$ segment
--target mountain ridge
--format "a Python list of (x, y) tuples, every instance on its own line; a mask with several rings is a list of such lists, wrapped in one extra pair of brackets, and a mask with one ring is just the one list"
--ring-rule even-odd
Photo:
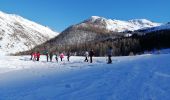
[[(63, 44), (63, 45), (68, 44), (77, 44), (84, 43), (89, 41), (93, 41), (99, 39), (106, 38), (110, 38), (114, 39), (115, 38), (119, 38), (123, 36), (132, 36), (126, 31), (132, 31), (137, 30), (143, 28), (148, 28), (162, 25), (159, 23), (155, 23), (145, 19), (137, 19), (126, 21), (107, 19), (103, 17), (95, 16), (93, 16), (77, 24), (71, 26), (67, 28), (56, 37), (52, 40), (49, 42), (53, 41), (53, 43), (60, 44), (60, 45)], [(137, 24), (137, 28), (136, 26)]]
[(146, 28), (154, 27), (162, 25), (161, 23), (157, 23), (150, 21), (146, 19), (134, 19), (126, 21), (113, 19), (107, 19), (103, 17), (95, 16), (91, 16), (91, 17), (76, 25), (85, 26), (87, 25), (85, 24), (91, 24), (97, 27), (105, 28), (106, 29), (110, 31), (117, 32), (133, 31), (141, 29)]
[(52, 38), (53, 38), (59, 34), (60, 33), (55, 32), (50, 29), (46, 27), (31, 21), (20, 16), (13, 14), (7, 14), (1, 11), (0, 12), (0, 51), (1, 55), (4, 55), (23, 51), (31, 49), (36, 46), (41, 44)]

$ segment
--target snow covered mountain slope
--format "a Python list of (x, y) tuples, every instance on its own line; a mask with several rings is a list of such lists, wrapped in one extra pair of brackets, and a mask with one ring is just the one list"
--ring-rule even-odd
[(117, 20), (113, 20), (100, 17), (96, 16), (92, 16), (92, 17), (82, 22), (71, 26), (64, 30), (61, 34), (49, 41), (48, 41), (41, 46), (39, 47), (42, 48), (45, 44), (47, 47), (51, 46), (56, 48), (58, 48), (54, 46), (61, 45), (76, 45), (85, 43), (90, 42), (94, 42), (106, 40), (111, 39), (115, 39), (125, 37), (133, 35), (126, 32), (129, 31), (134, 31), (140, 29), (153, 27), (162, 25), (160, 23), (156, 23), (149, 21), (145, 19), (138, 19), (126, 21)]
[(23, 18), (17, 15), (11, 14), (7, 14), (0, 11), (0, 54), (4, 55), (7, 54), (14, 53), (22, 51), (28, 50), (36, 46), (37, 45), (41, 44), (46, 41), (52, 38), (53, 38), (59, 34), (53, 31), (47, 27), (45, 27), (36, 23)]
[(46, 62), (46, 57), (44, 56), (41, 57), (40, 62), (34, 62), (29, 60), (30, 58), (29, 56), (9, 57), (8, 56), (1, 58), (0, 56), (0, 100), (170, 100), (170, 63), (170, 54), (161, 54), (157, 55), (148, 54), (144, 55), (135, 56), (119, 57), (113, 57), (113, 64), (106, 64), (106, 60), (105, 57), (98, 58), (94, 57), (94, 63), (90, 64), (84, 62), (84, 57), (71, 57), (70, 62), (67, 62), (65, 57), (63, 62), (56, 63), (54, 62)]
[(94, 27), (98, 27), (106, 29), (110, 31), (117, 32), (135, 31), (136, 30), (145, 28), (149, 28), (157, 26), (159, 26), (162, 24), (158, 23), (152, 22), (148, 20), (144, 19), (137, 19), (126, 21), (116, 20), (108, 19), (101, 17), (96, 16), (92, 16), (92, 17), (86, 20), (79, 24), (77, 25), (81, 26), (86, 27), (90, 25), (93, 25)]
[(141, 29), (137, 31), (139, 31), (147, 33), (157, 31), (166, 30), (170, 30), (170, 23), (165, 23), (167, 24), (162, 24), (162, 25), (150, 28), (146, 29)]
[[(126, 21), (117, 20), (113, 20), (100, 17), (96, 16), (92, 16), (92, 17), (78, 24), (74, 25), (73, 25), (69, 27), (65, 30), (58, 36), (52, 40), (47, 42), (46, 45), (53, 43), (54, 45), (54, 46), (58, 44), (65, 44), (72, 45), (76, 44), (85, 43), (91, 41), (95, 41), (106, 40), (109, 38), (114, 39), (129, 35), (126, 31), (132, 31), (140, 29), (153, 27), (161, 25), (160, 23), (156, 23), (149, 21), (145, 19), (138, 19)], [(122, 33), (123, 32), (125, 33)]]

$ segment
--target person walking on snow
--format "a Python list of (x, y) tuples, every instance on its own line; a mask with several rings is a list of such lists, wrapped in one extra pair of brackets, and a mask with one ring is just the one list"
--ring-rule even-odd
[(58, 62), (58, 56), (56, 52), (55, 57), (57, 64)]
[(52, 62), (53, 54), (53, 52), (50, 52), (49, 57), (50, 55), (50, 62)]
[(63, 60), (64, 56), (64, 54), (62, 52), (60, 55), (61, 62)]
[(111, 60), (112, 55), (112, 51), (113, 51), (111, 46), (110, 46), (107, 51), (108, 59), (108, 64), (111, 64), (112, 62), (112, 58)]
[(91, 51), (89, 53), (90, 59), (90, 63), (94, 62), (93, 61), (92, 57), (94, 56), (94, 52), (92, 48)]
[(33, 60), (33, 56), (34, 52), (31, 52), (30, 56), (31, 55), (30, 61), (31, 60)]
[(38, 51), (36, 55), (37, 59), (38, 62), (40, 58), (40, 52)]
[(67, 53), (67, 59), (69, 63), (70, 54), (69, 50)]
[(37, 55), (35, 51), (33, 54), (33, 61), (36, 61)]
[(49, 54), (47, 50), (45, 53), (47, 61), (48, 63)]
[(89, 52), (87, 50), (84, 55), (85, 55), (85, 59), (84, 62), (88, 62)]

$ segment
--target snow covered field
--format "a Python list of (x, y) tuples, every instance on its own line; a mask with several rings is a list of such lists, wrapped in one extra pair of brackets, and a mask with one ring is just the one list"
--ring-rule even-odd
[(22, 56), (14, 57), (4, 56), (0, 56), (0, 100), (170, 100), (170, 54), (163, 54), (157, 55), (145, 54), (145, 55), (126, 57), (113, 57), (113, 64), (110, 65), (106, 64), (106, 58), (94, 58), (94, 63), (92, 64), (83, 62), (84, 57), (71, 57), (71, 62), (66, 61), (57, 63), (55, 62), (46, 62), (45, 57), (41, 57), (40, 62), (34, 62), (29, 60), (30, 56)]

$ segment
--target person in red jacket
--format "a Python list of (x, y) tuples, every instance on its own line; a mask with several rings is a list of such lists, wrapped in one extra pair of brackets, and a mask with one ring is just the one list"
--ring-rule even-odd
[(37, 59), (38, 62), (40, 58), (40, 52), (38, 51), (36, 55)]
[(37, 55), (35, 51), (33, 54), (33, 61), (36, 61)]
[(65, 54), (61, 53), (60, 56), (61, 61), (63, 61), (64, 55)]

